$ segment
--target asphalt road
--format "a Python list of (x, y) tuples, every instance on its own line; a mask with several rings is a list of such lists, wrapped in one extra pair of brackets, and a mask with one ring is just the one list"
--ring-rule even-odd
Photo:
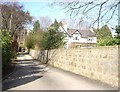
[(18, 56), (18, 60), (16, 66), (16, 68), (12, 75), (7, 78), (7, 79), (3, 81), (3, 90), (118, 90), (115, 88), (113, 88), (100, 82), (88, 79), (79, 75), (74, 74), (66, 71), (49, 66), (43, 65), (36, 61), (30, 56), (26, 54), (23, 54)]

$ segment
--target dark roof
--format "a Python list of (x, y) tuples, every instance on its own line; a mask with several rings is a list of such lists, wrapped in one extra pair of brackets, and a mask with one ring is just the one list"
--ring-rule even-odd
[(70, 36), (76, 32), (77, 30), (81, 35), (83, 37), (96, 37), (96, 34), (90, 30), (80, 30), (74, 29), (71, 29), (67, 30), (67, 31)]

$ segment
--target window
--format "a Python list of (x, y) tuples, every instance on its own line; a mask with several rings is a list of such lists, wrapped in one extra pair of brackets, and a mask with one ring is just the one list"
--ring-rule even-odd
[(75, 39), (76, 40), (78, 40), (77, 36)]
[(79, 40), (78, 37), (75, 37), (74, 40)]
[(89, 41), (90, 41), (94, 40), (91, 38), (86, 39)]

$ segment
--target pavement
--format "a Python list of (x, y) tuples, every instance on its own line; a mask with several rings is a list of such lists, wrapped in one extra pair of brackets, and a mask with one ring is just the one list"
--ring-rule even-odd
[(91, 80), (82, 76), (69, 72), (50, 66), (46, 66), (45, 64), (41, 64), (40, 62), (33, 59), (30, 55), (26, 54), (22, 54), (17, 57), (17, 60), (18, 58), (15, 70), (12, 75), (11, 75), (6, 79), (3, 82), (2, 87), (3, 85), (3, 90), (117, 90), (117, 88), (114, 88), (110, 86), (100, 82), (99, 81)]

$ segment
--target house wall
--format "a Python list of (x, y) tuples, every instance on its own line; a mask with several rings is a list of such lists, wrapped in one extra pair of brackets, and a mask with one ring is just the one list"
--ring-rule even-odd
[[(83, 38), (79, 32), (75, 32), (72, 36), (73, 37), (69, 37), (68, 40), (68, 44), (71, 44), (72, 42), (85, 43), (97, 43), (97, 38), (95, 37), (91, 37)], [(78, 40), (75, 39), (77, 36)], [(92, 40), (87, 40), (90, 39)], [(76, 33), (77, 33), (77, 34), (76, 35)]]
[[(51, 50), (49, 53), (49, 60), (50, 58), (49, 64), (55, 67), (61, 68), (61, 69), (75, 73), (89, 78), (91, 79), (98, 80), (102, 82), (106, 83), (112, 86), (118, 86), (118, 60), (120, 60), (120, 53), (118, 53), (120, 48), (117, 46), (113, 47), (104, 47), (86, 48), (81, 48), (67, 49), (63, 49)], [(40, 51), (31, 50), (30, 53), (31, 51), (30, 55), (37, 58), (39, 54)]]
[(87, 40), (87, 43), (97, 43), (97, 37), (89, 37), (88, 39), (92, 39), (92, 41), (89, 41)]
[[(71, 37), (70, 42), (79, 42), (86, 43), (87, 41), (87, 39), (86, 38), (82, 38), (80, 34), (78, 33), (80, 32), (75, 32), (79, 34), (75, 34), (74, 32), (72, 39)], [(76, 36), (79, 40), (75, 40)]]
[[(88, 38), (83, 38), (80, 33), (77, 31), (72, 35), (72, 37), (69, 37), (67, 33), (67, 36), (64, 38), (64, 42), (66, 42), (66, 44), (65, 44), (65, 48), (67, 48), (68, 49), (69, 47), (75, 47), (75, 46), (70, 46), (74, 44), (70, 44), (73, 43), (73, 42), (76, 43), (77, 42), (77, 43), (97, 43), (97, 38), (96, 37), (88, 37), (93, 40), (88, 41)], [(59, 27), (60, 30), (65, 33), (64, 34), (66, 34), (67, 31), (67, 25), (65, 24), (65, 25), (63, 25), (63, 28), (62, 27)], [(75, 37), (77, 37), (79, 40), (75, 40)], [(77, 32), (78, 34), (76, 34)], [(63, 29), (63, 28), (65, 28)], [(66, 32), (65, 31), (66, 31)]]

